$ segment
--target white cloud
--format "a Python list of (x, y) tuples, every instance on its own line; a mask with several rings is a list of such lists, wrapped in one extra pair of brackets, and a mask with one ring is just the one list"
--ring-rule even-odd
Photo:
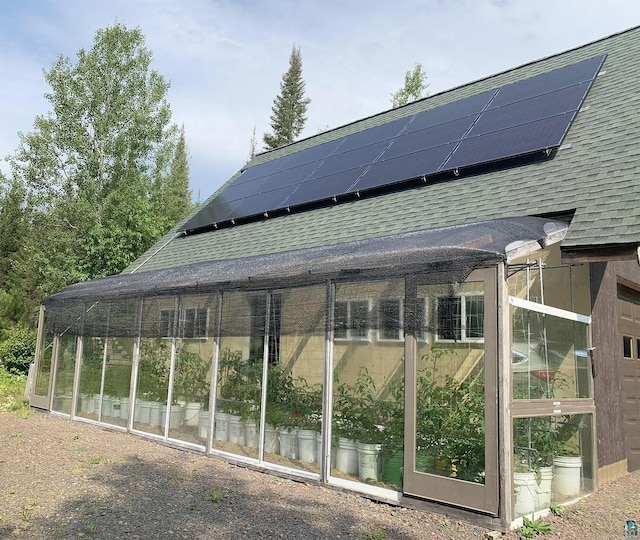
[(610, 0), (605, 6), (599, 0), (529, 1), (521, 0), (397, 0), (391, 4), (380, 0), (326, 0), (321, 2), (234, 0), (119, 0), (86, 2), (82, 0), (24, 0), (11, 6), (0, 20), (0, 63), (3, 67), (3, 84), (0, 88), (0, 157), (13, 152), (18, 144), (17, 131), (29, 131), (35, 116), (49, 110), (42, 96), (47, 89), (41, 74), (61, 52), (73, 59), (78, 48), (90, 48), (96, 30), (118, 22), (141, 28), (154, 55), (154, 68), (172, 81), (169, 97), (176, 122), (185, 125), (190, 152), (193, 190), (207, 196), (245, 162), (254, 125), (259, 140), (268, 127), (272, 104), (294, 43), (301, 47), (307, 94), (311, 99), (305, 136), (367, 116), (390, 107), (390, 94), (401, 86), (405, 72), (421, 61), (434, 93), (543, 57), (640, 24), (640, 12), (636, 0)]

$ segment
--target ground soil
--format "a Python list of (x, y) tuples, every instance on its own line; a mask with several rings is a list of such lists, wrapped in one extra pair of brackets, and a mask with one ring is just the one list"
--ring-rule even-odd
[[(286, 479), (229, 464), (218, 459), (170, 447), (128, 434), (58, 418), (40, 412), (24, 420), (13, 413), (0, 413), (0, 538), (66, 539), (72, 538), (119, 539), (177, 539), (216, 540), (252, 538), (292, 539), (375, 539), (384, 540), (484, 538), (488, 531), (442, 514), (433, 514), (376, 503), (354, 494)], [(630, 518), (640, 523), (640, 473), (633, 473), (606, 485), (595, 494), (566, 509), (563, 515), (546, 518), (553, 529), (542, 538), (587, 539), (624, 538), (624, 522)], [(512, 532), (501, 538), (515, 540), (518, 533)]]

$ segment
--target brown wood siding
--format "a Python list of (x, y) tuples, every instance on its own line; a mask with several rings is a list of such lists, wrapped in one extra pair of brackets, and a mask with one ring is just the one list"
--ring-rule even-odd
[(640, 268), (635, 261), (591, 263), (592, 330), (592, 342), (595, 368), (594, 395), (596, 406), (598, 465), (602, 467), (626, 459), (625, 439), (624, 406), (620, 358), (621, 338), (618, 322), (619, 318), (617, 298), (617, 285), (619, 281), (629, 284), (640, 284)]

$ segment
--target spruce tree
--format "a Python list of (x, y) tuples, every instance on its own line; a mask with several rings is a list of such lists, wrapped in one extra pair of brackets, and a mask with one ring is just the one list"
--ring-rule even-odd
[(304, 97), (305, 89), (305, 83), (302, 77), (302, 62), (299, 48), (294, 45), (289, 60), (289, 68), (283, 75), (280, 85), (280, 93), (275, 99), (272, 108), (272, 115), (270, 116), (272, 133), (265, 133), (263, 137), (266, 151), (288, 144), (293, 143), (304, 127), (307, 119), (306, 112), (310, 99)]

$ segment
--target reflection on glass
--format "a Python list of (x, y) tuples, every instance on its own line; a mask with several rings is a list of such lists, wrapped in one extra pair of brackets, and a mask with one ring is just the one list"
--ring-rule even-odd
[(53, 409), (55, 411), (67, 414), (71, 414), (72, 397), (73, 389), (73, 382), (76, 358), (76, 346), (77, 340), (75, 335), (71, 334), (65, 334), (59, 338), (58, 345), (57, 362), (55, 378)]
[(213, 355), (217, 294), (209, 295), (193, 295), (181, 297), (176, 345), (172, 400), (170, 411), (169, 438), (176, 439), (200, 445), (206, 444), (209, 415), (208, 407), (211, 378), (211, 370)]
[(536, 511), (547, 509), (552, 504), (562, 503), (593, 491), (592, 420), (591, 414), (518, 418), (513, 420), (514, 440), (514, 500), (513, 517), (529, 515)]
[(333, 388), (332, 451), (334, 455), (331, 474), (336, 477), (367, 483), (398, 490), (402, 489), (402, 472), (404, 453), (404, 280), (397, 279), (343, 283), (336, 285), (333, 356), (334, 382)]
[(588, 352), (588, 324), (573, 321), (520, 308), (512, 308), (513, 333), (512, 360), (514, 399), (585, 398), (590, 397), (590, 362)]
[(484, 345), (484, 307), (483, 284), (478, 282), (464, 283), (454, 294), (448, 285), (425, 285), (418, 287), (419, 306), (426, 306), (417, 310), (418, 323), (416, 390), (416, 435), (415, 462), (417, 471), (483, 484), (485, 480), (485, 406), (484, 373), (485, 352)]
[(54, 336), (53, 329), (46, 322), (46, 311), (45, 313), (45, 330), (42, 334), (40, 348), (40, 356), (37, 369), (35, 383), (34, 392), (36, 396), (47, 396), (49, 391), (49, 385), (51, 365), (53, 349)]
[(260, 308), (263, 302), (266, 307), (268, 296), (263, 293), (231, 292), (223, 295), (219, 361), (218, 364), (215, 427), (213, 448), (247, 457), (258, 458), (261, 406), (263, 363), (262, 355), (259, 348), (255, 344), (259, 337), (265, 335), (266, 308)]

